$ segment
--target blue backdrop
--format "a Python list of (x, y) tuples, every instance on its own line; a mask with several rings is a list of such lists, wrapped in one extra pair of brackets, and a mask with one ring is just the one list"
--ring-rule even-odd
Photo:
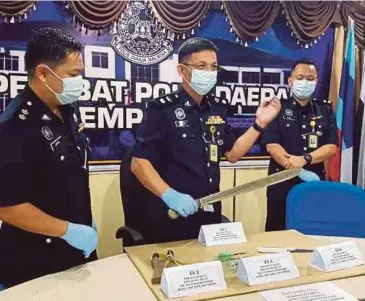
[[(24, 68), (24, 53), (27, 41), (33, 30), (47, 26), (59, 28), (69, 32), (84, 44), (85, 76), (84, 92), (79, 102), (80, 110), (86, 126), (86, 133), (90, 139), (93, 152), (90, 163), (100, 165), (115, 164), (122, 156), (126, 148), (133, 143), (135, 132), (143, 116), (144, 101), (175, 88), (178, 80), (174, 71), (177, 51), (182, 41), (171, 41), (173, 50), (168, 59), (159, 64), (145, 65), (129, 63), (112, 48), (111, 42), (115, 33), (105, 33), (99, 36), (93, 32), (87, 34), (72, 25), (72, 15), (62, 2), (39, 2), (37, 10), (32, 12), (27, 19), (20, 23), (0, 25), (0, 114), (28, 80)], [(291, 35), (285, 19), (279, 17), (269, 31), (247, 47), (238, 44), (221, 10), (211, 10), (203, 21), (201, 26), (195, 30), (195, 35), (211, 39), (219, 48), (219, 63), (226, 71), (219, 76), (217, 94), (226, 97), (230, 103), (229, 121), (237, 135), (245, 131), (253, 121), (253, 115), (261, 98), (270, 97), (274, 92), (285, 99), (289, 96), (286, 85), (290, 69), (295, 60), (305, 57), (316, 61), (320, 71), (320, 79), (315, 98), (326, 99), (328, 95), (333, 47), (334, 28), (330, 28), (312, 48), (299, 47), (295, 38)], [(262, 159), (267, 154), (261, 149), (259, 141), (248, 153), (248, 159)]]

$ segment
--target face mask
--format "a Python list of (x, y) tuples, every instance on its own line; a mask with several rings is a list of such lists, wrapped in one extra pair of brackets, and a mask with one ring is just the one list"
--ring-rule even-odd
[(192, 76), (191, 81), (189, 85), (194, 91), (200, 95), (204, 95), (208, 93), (215, 85), (217, 81), (217, 71), (211, 71), (197, 70), (193, 69), (192, 72)]
[(62, 105), (66, 105), (71, 104), (77, 101), (81, 95), (83, 90), (83, 79), (81, 75), (75, 77), (65, 78), (60, 78), (54, 71), (49, 68), (48, 68), (55, 76), (63, 82), (63, 89), (62, 93), (58, 93), (54, 92), (45, 82), (46, 87), (52, 92), (53, 92), (58, 100)]
[(296, 97), (301, 100), (305, 100), (311, 97), (311, 96), (314, 92), (316, 87), (316, 81), (309, 81), (304, 79), (302, 80), (294, 80), (293, 83), (292, 92), (294, 95)]

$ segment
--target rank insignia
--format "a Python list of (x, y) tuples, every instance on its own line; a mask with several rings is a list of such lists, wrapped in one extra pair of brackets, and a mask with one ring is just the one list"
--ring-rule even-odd
[(209, 116), (208, 121), (207, 119), (206, 124), (211, 125), (223, 124), (225, 123), (224, 119), (220, 116)]

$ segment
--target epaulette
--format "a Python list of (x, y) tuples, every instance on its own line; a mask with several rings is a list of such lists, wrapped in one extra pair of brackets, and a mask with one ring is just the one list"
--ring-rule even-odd
[(229, 101), (227, 99), (223, 98), (213, 95), (209, 95), (208, 99), (210, 102), (218, 105), (227, 106), (229, 105)]
[(313, 101), (319, 104), (332, 105), (333, 103), (329, 100), (319, 100), (313, 99)]
[(24, 103), (21, 97), (16, 97), (11, 101), (9, 105), (6, 109), (1, 115), (0, 119), (0, 123), (6, 122), (7, 121), (11, 119), (18, 120), (22, 121), (23, 122), (27, 120), (29, 116), (32, 104), (30, 101), (25, 101)]
[(161, 107), (171, 105), (175, 103), (179, 98), (177, 94), (171, 93), (173, 94), (167, 94), (153, 100), (153, 101)]

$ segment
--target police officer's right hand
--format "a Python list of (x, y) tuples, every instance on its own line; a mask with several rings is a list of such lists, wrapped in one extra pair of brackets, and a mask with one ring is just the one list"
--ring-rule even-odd
[(98, 243), (98, 236), (96, 231), (92, 227), (80, 224), (75, 224), (68, 222), (67, 225), (67, 230), (65, 234), (61, 238), (65, 240), (69, 245), (82, 251), (85, 257), (87, 259), (94, 250), (95, 250)]
[(174, 210), (180, 214), (181, 216), (186, 217), (189, 215), (192, 215), (197, 212), (198, 208), (198, 204), (197, 203), (190, 195), (181, 193), (171, 188), (168, 188), (162, 195), (161, 197), (168, 207)]

